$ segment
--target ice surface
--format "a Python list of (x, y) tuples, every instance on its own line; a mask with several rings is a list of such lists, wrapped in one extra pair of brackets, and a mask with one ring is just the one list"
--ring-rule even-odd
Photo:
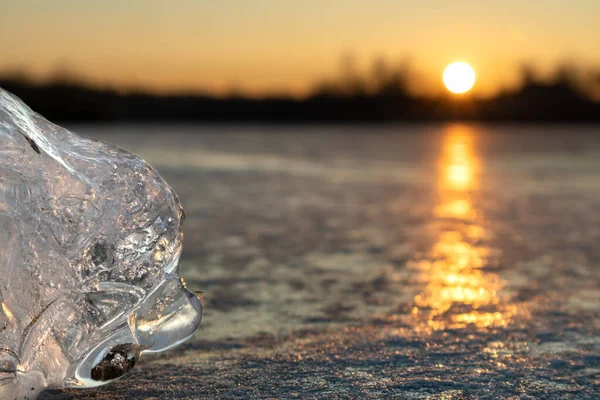
[(0, 399), (33, 399), (45, 388), (98, 386), (116, 379), (133, 367), (142, 352), (162, 351), (181, 343), (192, 335), (201, 323), (202, 307), (199, 297), (187, 290), (178, 273), (178, 261), (181, 253), (183, 212), (175, 193), (150, 166), (136, 156), (108, 144), (82, 138), (46, 120), (9, 93), (0, 89), (0, 346)]

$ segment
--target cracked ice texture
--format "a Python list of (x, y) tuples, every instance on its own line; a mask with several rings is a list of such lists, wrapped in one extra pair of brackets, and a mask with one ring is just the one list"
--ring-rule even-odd
[(176, 194), (149, 165), (139, 158), (114, 146), (83, 138), (44, 119), (11, 94), (0, 90), (0, 398), (34, 398), (46, 387), (87, 387), (101, 385), (119, 377), (132, 368), (142, 351), (161, 351), (178, 344), (190, 337), (200, 325), (202, 306), (197, 296), (187, 290), (177, 274), (182, 242), (181, 226), (184, 216)]

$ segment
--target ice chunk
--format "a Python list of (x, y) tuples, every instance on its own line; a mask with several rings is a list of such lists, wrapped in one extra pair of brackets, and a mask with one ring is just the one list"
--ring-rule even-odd
[(189, 338), (200, 325), (202, 306), (199, 298), (187, 290), (177, 271), (182, 243), (181, 225), (184, 215), (176, 194), (149, 165), (139, 158), (114, 146), (80, 137), (46, 120), (9, 93), (0, 89), (0, 297), (0, 398), (34, 398), (45, 388), (99, 386), (120, 377), (134, 366), (142, 352), (165, 350)]

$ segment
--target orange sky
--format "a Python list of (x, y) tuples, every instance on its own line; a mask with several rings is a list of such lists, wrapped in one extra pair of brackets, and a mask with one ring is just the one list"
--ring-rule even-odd
[(126, 87), (142, 87), (160, 91), (203, 90), (224, 93), (234, 88), (256, 95), (280, 92), (306, 93), (318, 79), (336, 76), (342, 55), (352, 53), (357, 61), (357, 67), (366, 69), (375, 57), (386, 57), (391, 63), (409, 57), (413, 69), (419, 73), (418, 90), (431, 92), (441, 90), (441, 76), (444, 66), (455, 60), (467, 61), (476, 71), (479, 78), (473, 93), (485, 95), (516, 82), (518, 67), (526, 60), (544, 70), (566, 59), (600, 67), (600, 0), (505, 0), (449, 2), (445, 0), (394, 1), (390, 0), (359, 1), (351, 0), (269, 0), (169, 1), (147, 0), (57, 1), (3, 0), (0, 4), (0, 70), (20, 70), (42, 79), (61, 69), (72, 71), (96, 83)]

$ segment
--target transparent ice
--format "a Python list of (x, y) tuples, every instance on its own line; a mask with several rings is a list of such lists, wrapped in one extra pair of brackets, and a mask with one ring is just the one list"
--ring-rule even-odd
[(185, 216), (175, 193), (149, 165), (139, 158), (114, 146), (80, 137), (48, 121), (34, 112), (16, 97), (0, 88), (0, 399), (33, 399), (45, 388), (100, 386), (120, 377), (134, 366), (141, 353), (163, 351), (185, 341), (196, 331), (201, 321), (202, 307), (200, 299), (188, 290), (177, 273), (182, 244), (181, 225)]

